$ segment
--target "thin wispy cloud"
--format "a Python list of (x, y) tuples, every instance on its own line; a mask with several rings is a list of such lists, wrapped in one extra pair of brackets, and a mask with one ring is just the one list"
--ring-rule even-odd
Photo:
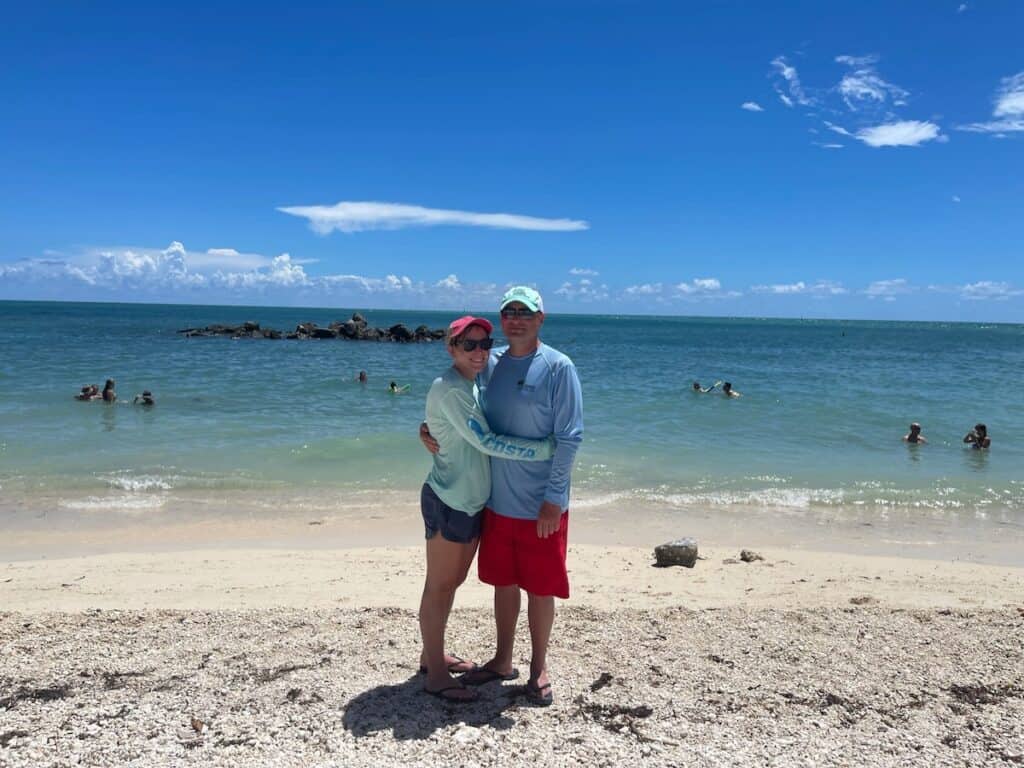
[[(932, 142), (944, 143), (948, 140), (937, 123), (925, 120), (903, 119), (897, 114), (897, 109), (906, 106), (910, 95), (908, 90), (885, 79), (878, 70), (879, 57), (875, 54), (859, 55), (836, 55), (833, 60), (847, 70), (832, 87), (814, 89), (815, 97), (810, 98), (794, 67), (782, 56), (776, 57), (771, 63), (776, 81), (776, 91), (789, 106), (803, 106), (802, 113), (811, 118), (819, 118), (828, 130), (848, 138), (853, 138), (870, 147), (910, 147)], [(812, 141), (811, 144), (820, 148), (835, 150), (846, 146), (837, 142)], [(788, 94), (781, 89), (782, 82), (788, 86)]]
[(963, 300), (970, 301), (1004, 301), (1019, 296), (1024, 296), (1024, 289), (1016, 287), (1007, 282), (999, 281), (978, 281), (960, 285), (946, 286), (932, 285), (928, 287), (930, 291), (942, 293), (955, 293)]
[(960, 14), (968, 10), (969, 5), (965, 3), (961, 3), (957, 8), (956, 13)]
[(883, 79), (875, 66), (879, 58), (874, 54), (860, 57), (846, 55), (836, 56), (835, 61), (850, 68), (850, 72), (844, 75), (837, 87), (837, 89), (849, 110), (857, 111), (866, 106), (876, 107), (891, 101), (894, 106), (903, 106), (910, 93), (902, 88)]
[(588, 278), (582, 278), (575, 282), (565, 281), (554, 293), (570, 301), (578, 301), (587, 302), (607, 300), (611, 295), (607, 284), (595, 284)]
[(663, 283), (646, 283), (644, 284), (632, 285), (624, 289), (624, 294), (628, 296), (651, 296), (661, 294), (664, 288)]
[(795, 283), (781, 284), (759, 285), (752, 286), (750, 290), (755, 293), (779, 295), (799, 295), (826, 296), (845, 295), (849, 291), (839, 283), (827, 280), (819, 280), (812, 283), (801, 281)]
[(959, 203), (961, 202), (961, 198), (957, 195), (953, 195), (951, 199), (953, 203)]
[(422, 206), (383, 202), (341, 202), (334, 205), (288, 206), (276, 208), (280, 212), (307, 219), (312, 229), (319, 234), (326, 235), (334, 231), (349, 233), (373, 230), (393, 230), (411, 227), (460, 226), (537, 231), (576, 231), (589, 229), (587, 221), (559, 218), (546, 218), (504, 213), (481, 213), (457, 210), (427, 208)]
[(587, 268), (574, 267), (569, 270), (569, 274), (576, 276), (594, 277), (600, 274), (598, 271)]
[(752, 101), (748, 101), (741, 104), (741, 109), (752, 112), (762, 112), (765, 110), (757, 103)]
[(774, 86), (781, 101), (788, 107), (792, 107), (796, 105), (807, 106), (813, 105), (814, 101), (805, 91), (796, 68), (787, 61), (785, 56), (779, 55), (771, 63), (778, 79)]
[(980, 122), (957, 126), (957, 130), (980, 133), (1003, 134), (1024, 131), (1024, 71), (1002, 79), (995, 95), (992, 117), (996, 119), (985, 122)]
[(902, 278), (882, 280), (871, 282), (868, 287), (864, 289), (862, 293), (872, 300), (877, 299), (881, 299), (885, 301), (895, 301), (897, 296), (903, 295), (915, 292), (916, 288), (910, 285), (906, 279)]

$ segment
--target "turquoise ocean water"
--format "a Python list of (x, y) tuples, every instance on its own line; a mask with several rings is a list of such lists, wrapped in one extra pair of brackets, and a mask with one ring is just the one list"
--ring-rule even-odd
[[(637, 507), (772, 510), (796, 514), (854, 506), (867, 515), (975, 517), (1024, 523), (1024, 326), (959, 324), (550, 315), (541, 336), (575, 359), (584, 388), (586, 433), (574, 478), (574, 496), (580, 504), (619, 502)], [(307, 320), (323, 325), (350, 316), (352, 309), (338, 309), (0, 302), (0, 501), (0, 518), (44, 498), (65, 510), (154, 509), (178, 493), (196, 500), (236, 492), (285, 499), (322, 491), (335, 497), (384, 491), (416, 491), (430, 463), (415, 437), (427, 389), (448, 359), (442, 344), (401, 345), (364, 342), (187, 339), (175, 332), (185, 327), (253, 320), (283, 330)], [(362, 310), (371, 324), (445, 325), (456, 313)], [(81, 385), (116, 378), (120, 401), (114, 406), (72, 400)], [(738, 400), (689, 392), (691, 380), (729, 379), (745, 397)], [(977, 421), (987, 422), (994, 447), (986, 453), (965, 449), (960, 438)], [(911, 420), (921, 421), (929, 445), (909, 448), (900, 440)], [(159, 401), (153, 410), (131, 406), (130, 397), (148, 387)], [(404, 396), (387, 393), (389, 380), (411, 385)], [(353, 380), (361, 368), (371, 375), (366, 387)]]

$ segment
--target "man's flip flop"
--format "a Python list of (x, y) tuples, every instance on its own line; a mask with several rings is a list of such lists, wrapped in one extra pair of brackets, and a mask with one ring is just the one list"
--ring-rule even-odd
[(524, 687), (526, 699), (533, 705), (545, 707), (550, 706), (553, 702), (553, 695), (550, 683), (538, 687), (533, 681), (529, 681)]
[(485, 667), (477, 667), (477, 668), (467, 672), (460, 677), (460, 681), (465, 685), (480, 686), (495, 681), (508, 681), (518, 679), (520, 674), (518, 669), (513, 668), (507, 675)]
[(456, 684), (450, 685), (434, 691), (424, 688), (423, 691), (430, 695), (448, 702), (459, 703), (472, 703), (478, 700), (478, 695), (474, 691), (472, 696), (461, 697), (449, 695), (449, 692), (459, 690), (469, 690), (463, 684)]
[[(451, 656), (456, 660), (447, 666), (447, 669), (450, 674), (464, 674), (480, 669), (476, 663), (467, 661), (457, 656)], [(428, 670), (426, 665), (420, 665), (418, 672), (421, 674), (426, 674)], [(469, 669), (459, 668), (463, 665), (469, 665)]]

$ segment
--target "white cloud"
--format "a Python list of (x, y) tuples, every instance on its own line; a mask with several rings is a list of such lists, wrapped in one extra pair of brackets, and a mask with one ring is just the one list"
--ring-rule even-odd
[(872, 147), (905, 146), (917, 146), (931, 140), (942, 140), (939, 127), (932, 122), (911, 120), (890, 123), (864, 128), (858, 131), (855, 136), (859, 140)]
[(839, 149), (844, 148), (844, 145), (835, 143), (815, 143), (822, 148), (827, 149)]
[(1002, 79), (1000, 86), (996, 93), (993, 111), (993, 117), (998, 119), (990, 121), (957, 126), (958, 130), (972, 132), (1001, 134), (1024, 131), (1024, 70), (1014, 75)]
[(648, 284), (635, 285), (627, 287), (624, 291), (625, 294), (631, 296), (646, 296), (660, 294), (663, 290), (663, 283), (646, 283)]
[(883, 280), (872, 282), (863, 292), (868, 298), (873, 300), (879, 298), (888, 301), (894, 301), (896, 296), (915, 292), (916, 288), (910, 285), (906, 279), (900, 278), (896, 279)]
[(564, 282), (554, 293), (572, 301), (603, 301), (609, 299), (610, 293), (607, 284), (594, 285), (592, 281), (586, 278), (582, 278), (575, 283), (568, 281)]
[(964, 12), (968, 9), (968, 5), (965, 3), (961, 3), (957, 8), (957, 13), (959, 14)]
[(953, 195), (951, 199), (953, 200), (951, 201), (955, 203), (959, 203), (961, 202), (961, 198), (957, 195)]
[(866, 105), (883, 105), (889, 98), (895, 106), (903, 105), (910, 92), (883, 79), (874, 66), (879, 58), (873, 54), (861, 57), (845, 56), (837, 56), (835, 62), (851, 67), (852, 71), (843, 77), (837, 88), (848, 108), (855, 111)]
[(832, 131), (841, 135), (851, 137), (854, 135), (851, 132), (841, 126), (835, 124), (828, 121), (823, 121), (826, 126)]
[(784, 80), (788, 95), (782, 91), (781, 84), (776, 84), (775, 89), (783, 103), (790, 107), (794, 106), (794, 103), (803, 106), (809, 106), (814, 104), (814, 100), (807, 95), (802, 85), (796, 68), (789, 64), (784, 56), (779, 55), (771, 63), (780, 77)]
[(756, 112), (762, 112), (765, 110), (757, 103), (752, 101), (748, 101), (741, 104), (741, 108), (747, 111)]
[(948, 286), (934, 285), (929, 286), (929, 290), (942, 293), (957, 293), (961, 299), (971, 301), (981, 301), (985, 300), (1004, 301), (1012, 297), (1024, 295), (1024, 289), (1017, 288), (1007, 282), (987, 281), (980, 281), (961, 285)]
[(827, 280), (820, 280), (809, 284), (803, 281), (787, 284), (756, 285), (751, 287), (753, 293), (765, 293), (777, 295), (799, 295), (826, 296), (843, 295), (849, 292), (839, 283)]
[(390, 230), (410, 227), (451, 225), (539, 231), (575, 231), (589, 229), (589, 223), (579, 220), (542, 218), (504, 213), (479, 213), (456, 210), (434, 209), (414, 205), (380, 202), (341, 202), (332, 206), (319, 205), (278, 207), (278, 211), (307, 219), (312, 229), (320, 234), (325, 235), (335, 230), (347, 233), (381, 229)]
[(595, 270), (587, 268), (574, 267), (569, 270), (569, 274), (576, 276), (587, 276), (592, 277), (597, 276), (601, 273)]

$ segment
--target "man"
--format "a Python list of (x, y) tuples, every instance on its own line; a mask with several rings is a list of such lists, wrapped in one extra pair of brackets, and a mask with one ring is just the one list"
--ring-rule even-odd
[(903, 441), (910, 444), (925, 444), (928, 442), (921, 433), (921, 426), (919, 423), (915, 422), (909, 425), (909, 433), (903, 437)]
[[(555, 613), (554, 597), (569, 598), (566, 562), (570, 477), (575, 455), (582, 440), (582, 393), (574, 364), (567, 356), (540, 342), (539, 333), (545, 319), (541, 294), (527, 286), (512, 287), (500, 303), (501, 328), (510, 345), (492, 354), (487, 369), (477, 381), (484, 413), (494, 432), (539, 440), (553, 434), (556, 448), (552, 460), (525, 462), (491, 457), (492, 493), (484, 513), (478, 563), (480, 581), (493, 585), (497, 642), (494, 658), (462, 677), (465, 684), (478, 685), (497, 680), (514, 679), (518, 674), (512, 665), (515, 629), (521, 606), (521, 589), (526, 591), (532, 652), (526, 695), (531, 702), (545, 707), (554, 701), (545, 661)], [(424, 442), (430, 447), (429, 435), (424, 435)]]

